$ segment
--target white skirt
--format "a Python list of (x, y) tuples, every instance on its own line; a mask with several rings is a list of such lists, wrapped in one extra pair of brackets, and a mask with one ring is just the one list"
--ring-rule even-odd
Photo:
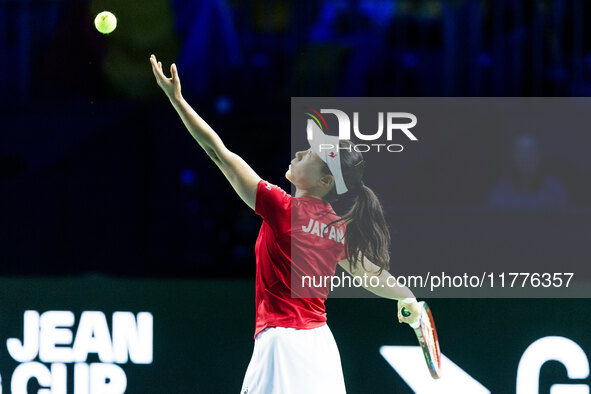
[(328, 325), (312, 329), (299, 329), (280, 327), (267, 328), (256, 336), (253, 354), (245, 375), (242, 387), (241, 394), (311, 394), (317, 393), (328, 394), (341, 394), (346, 393), (339, 352), (336, 343)]

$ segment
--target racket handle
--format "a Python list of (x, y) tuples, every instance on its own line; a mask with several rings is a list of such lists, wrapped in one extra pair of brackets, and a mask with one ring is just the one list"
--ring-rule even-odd
[[(401, 309), (401, 313), (403, 317), (408, 317), (412, 314), (404, 307)], [(420, 326), (420, 320), (418, 320), (413, 324), (409, 324), (414, 330)]]

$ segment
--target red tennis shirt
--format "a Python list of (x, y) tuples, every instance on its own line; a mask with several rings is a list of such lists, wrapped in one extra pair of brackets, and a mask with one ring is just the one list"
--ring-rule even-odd
[(331, 225), (327, 230), (326, 225), (338, 218), (330, 204), (312, 197), (293, 197), (277, 186), (261, 180), (258, 185), (256, 194), (255, 213), (261, 216), (263, 220), (255, 246), (256, 260), (256, 318), (255, 337), (267, 327), (288, 327), (300, 329), (311, 329), (324, 325), (326, 321), (325, 301), (330, 283), (330, 277), (334, 275), (337, 263), (345, 258), (344, 247), (344, 237), (345, 225), (341, 222)]

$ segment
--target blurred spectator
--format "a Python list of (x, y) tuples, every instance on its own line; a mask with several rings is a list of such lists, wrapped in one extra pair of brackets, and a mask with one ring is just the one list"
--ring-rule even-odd
[(511, 174), (497, 183), (489, 195), (488, 206), (492, 208), (510, 210), (534, 210), (557, 209), (565, 208), (567, 204), (567, 195), (564, 185), (558, 180), (543, 173), (541, 163), (542, 159), (538, 142), (534, 136), (527, 134), (517, 136), (513, 144)]
[(235, 28), (231, 10), (224, 0), (205, 0), (197, 1), (173, 0), (172, 4), (175, 16), (175, 26), (182, 43), (177, 62), (180, 70), (186, 70), (183, 75), (183, 88), (199, 95), (205, 95), (213, 89), (220, 88), (229, 89), (236, 81), (232, 79), (231, 83), (225, 80), (235, 78), (235, 70), (243, 65), (242, 54), (238, 33)]

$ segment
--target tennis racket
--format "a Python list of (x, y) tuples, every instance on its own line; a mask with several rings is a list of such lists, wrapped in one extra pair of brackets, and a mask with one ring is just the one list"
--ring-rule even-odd
[[(439, 379), (441, 371), (441, 356), (438, 338), (435, 325), (434, 320), (429, 307), (425, 301), (419, 302), (420, 310), (420, 316), (416, 323), (410, 326), (413, 328), (423, 352), (431, 376), (435, 379)], [(401, 313), (404, 317), (408, 317), (412, 313), (408, 312), (403, 306)]]

